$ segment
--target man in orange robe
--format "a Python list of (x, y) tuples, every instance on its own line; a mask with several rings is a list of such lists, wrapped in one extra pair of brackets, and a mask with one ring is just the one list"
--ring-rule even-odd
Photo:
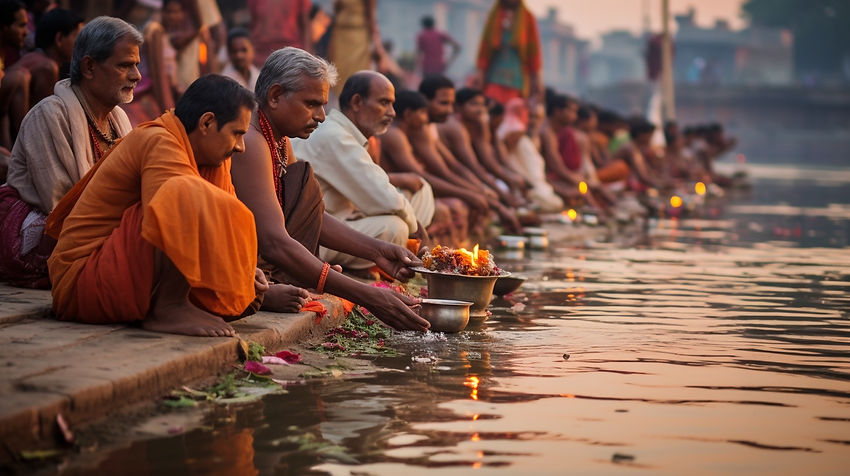
[(266, 291), (267, 283), (257, 268), (257, 243), (253, 214), (236, 198), (230, 175), (230, 156), (244, 150), (244, 139), (255, 103), (251, 93), (229, 78), (213, 75), (196, 80), (186, 91), (175, 108), (153, 121), (144, 123), (127, 135), (62, 199), (48, 219), (47, 232), (59, 240), (48, 262), (53, 289), (53, 308), (59, 319), (92, 323), (141, 322), (142, 327), (153, 331), (206, 336), (232, 336), (235, 332), (224, 320), (240, 315)]

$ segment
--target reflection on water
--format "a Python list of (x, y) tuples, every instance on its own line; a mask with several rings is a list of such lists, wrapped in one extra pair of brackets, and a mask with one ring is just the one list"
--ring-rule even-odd
[[(473, 470), (511, 474), (613, 473), (644, 469), (666, 474), (723, 473), (800, 474), (845, 474), (850, 465), (850, 256), (846, 247), (850, 220), (848, 183), (800, 183), (783, 178), (756, 182), (751, 196), (701, 219), (654, 222), (641, 248), (627, 248), (616, 242), (579, 249), (553, 243), (551, 249), (505, 267), (530, 277), (519, 294), (493, 303), (491, 319), (481, 327), (456, 335), (396, 335), (399, 357), (378, 359), (379, 372), (357, 378), (316, 380), (248, 406), (219, 412), (209, 419), (212, 428), (143, 443), (106, 455), (99, 469), (117, 474), (130, 467), (143, 474), (294, 474), (317, 473), (402, 474), (438, 470), (446, 474), (468, 474)], [(842, 210), (834, 216), (771, 214), (766, 207), (798, 195), (807, 197), (805, 204), (790, 202), (786, 206)], [(776, 237), (776, 229), (793, 230)]]

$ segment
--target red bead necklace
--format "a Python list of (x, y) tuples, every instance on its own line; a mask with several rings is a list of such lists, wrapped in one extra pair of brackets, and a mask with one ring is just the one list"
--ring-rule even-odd
[(276, 194), (281, 207), (283, 207), (284, 198), (283, 189), (283, 178), (286, 173), (286, 167), (288, 158), (286, 149), (287, 137), (283, 136), (279, 141), (275, 141), (273, 131), (270, 122), (262, 110), (258, 108), (258, 113), (260, 129), (266, 141), (270, 151), (273, 169), (273, 176)]
[(103, 154), (99, 141), (90, 123), (88, 128), (90, 133), (90, 136), (94, 146), (94, 162), (96, 163), (102, 158)]

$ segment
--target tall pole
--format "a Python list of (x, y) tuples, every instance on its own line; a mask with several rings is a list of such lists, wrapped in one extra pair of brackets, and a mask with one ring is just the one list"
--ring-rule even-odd
[(662, 43), (662, 92), (664, 119), (666, 121), (675, 120), (676, 116), (675, 111), (675, 99), (673, 73), (673, 57), (672, 38), (670, 33), (669, 16), (669, 0), (662, 0), (662, 26), (663, 30)]

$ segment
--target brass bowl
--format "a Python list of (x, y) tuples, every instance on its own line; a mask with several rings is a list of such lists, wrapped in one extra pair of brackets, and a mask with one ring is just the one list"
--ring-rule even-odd
[(507, 275), (509, 276), (499, 276), (495, 284), (493, 293), (499, 296), (503, 296), (516, 290), (528, 279), (525, 277)]
[(470, 314), (469, 309), (473, 302), (465, 301), (426, 298), (422, 300), (420, 312), (420, 316), (429, 321), (431, 325), (430, 330), (436, 332), (444, 332), (448, 333), (459, 332), (466, 328), (469, 322)]
[[(425, 275), (428, 285), (428, 298), (467, 301), (473, 302), (470, 308), (470, 319), (486, 320), (487, 316), (486, 310), (491, 300), (495, 283), (500, 276), (474, 276), (437, 272), (421, 267), (415, 267), (410, 269)], [(511, 274), (503, 271), (501, 276), (507, 276)]]

